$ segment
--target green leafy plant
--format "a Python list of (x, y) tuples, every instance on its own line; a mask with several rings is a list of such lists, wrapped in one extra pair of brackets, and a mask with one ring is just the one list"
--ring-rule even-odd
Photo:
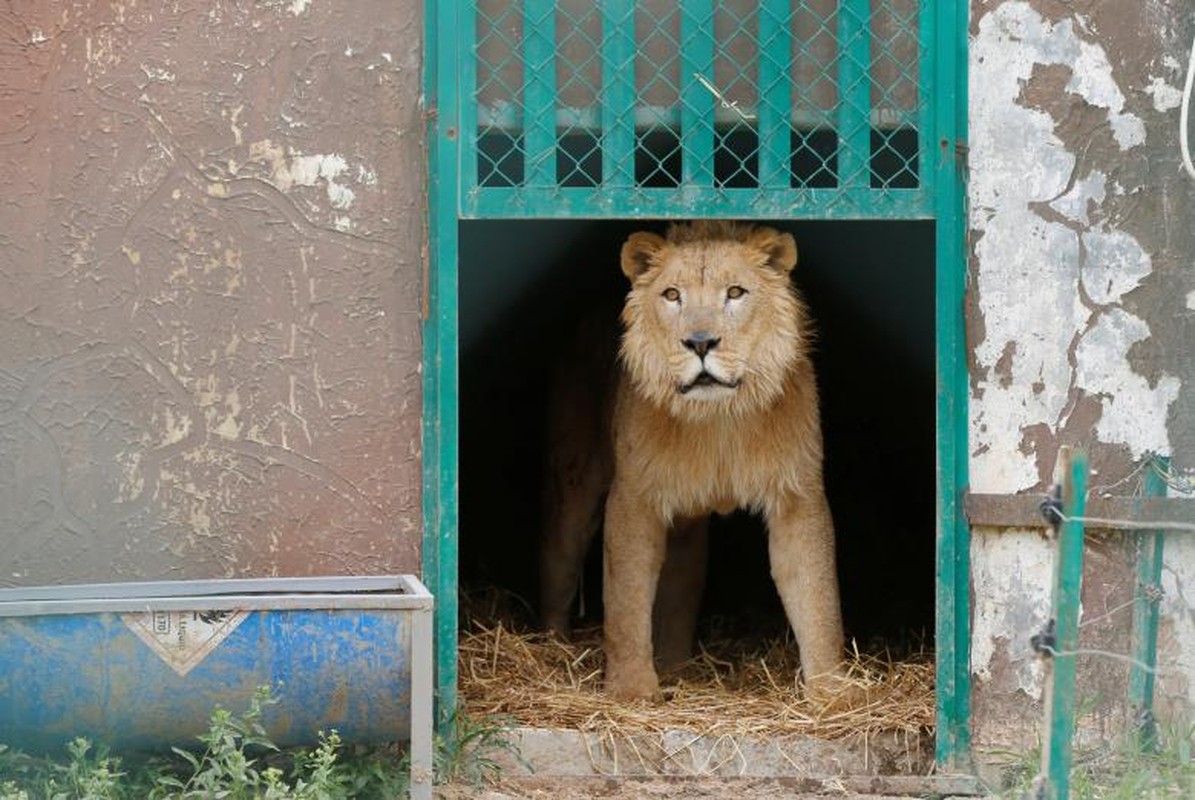
[(58, 768), (62, 790), (53, 795), (54, 800), (78, 797), (94, 800), (116, 800), (121, 797), (119, 780), (126, 774), (120, 771), (120, 759), (111, 757), (104, 748), (99, 748), (92, 756), (92, 744), (85, 738), (76, 738), (66, 746), (70, 759), (68, 764)]
[[(388, 800), (407, 796), (409, 788), (409, 759), (402, 755), (393, 747), (360, 746), (356, 748), (341, 747), (334, 731), (320, 746), (310, 753), (303, 751), (295, 754), (292, 775), (298, 793), (304, 772), (314, 776), (327, 776), (308, 781), (311, 787), (335, 786), (336, 797), (357, 798), (361, 800)], [(337, 754), (336, 771), (332, 772), (330, 745)], [(311, 788), (309, 792), (318, 791), (318, 788)], [(320, 795), (310, 794), (305, 796), (315, 797)]]
[[(1070, 779), (1071, 796), (1080, 800), (1136, 800), (1140, 798), (1195, 798), (1195, 762), (1192, 751), (1195, 746), (1195, 726), (1175, 722), (1156, 734), (1152, 747), (1143, 748), (1138, 736), (1131, 732), (1105, 746), (1075, 752)], [(1028, 797), (1040, 767), (1040, 745), (1026, 752), (989, 751), (989, 755), (1002, 765), (1003, 779), (999, 797), (1018, 798)]]
[(313, 748), (281, 751), (269, 736), (262, 721), (266, 709), (279, 701), (266, 686), (257, 690), (241, 714), (217, 707), (211, 714), (208, 730), (198, 737), (201, 748), (195, 751), (172, 747), (173, 756), (146, 758), (126, 768), (121, 761), (82, 737), (68, 743), (64, 760), (37, 758), (0, 745), (0, 800), (169, 800), (182, 799), (257, 800), (367, 800), (402, 797), (408, 792), (405, 769), (395, 748), (362, 747), (349, 750), (336, 730), (318, 732), (319, 744)]
[(220, 797), (229, 800), (251, 800), (272, 783), (278, 786), (280, 777), (272, 773), (267, 777), (256, 758), (250, 756), (250, 749), (273, 752), (278, 749), (270, 739), (261, 721), (265, 707), (277, 702), (267, 686), (258, 688), (250, 700), (248, 709), (240, 716), (218, 707), (211, 715), (209, 729), (198, 738), (206, 748), (199, 756), (181, 748), (172, 748), (173, 752), (191, 767), (191, 775), (185, 782), (168, 774), (159, 780), (162, 785), (176, 789), (181, 798), (199, 798)]
[(437, 736), (434, 755), (434, 769), (438, 782), (456, 782), (477, 786), (497, 778), (501, 771), (501, 765), (495, 758), (504, 752), (528, 767), (516, 745), (507, 735), (510, 721), (500, 716), (474, 717), (458, 712), (452, 720), (453, 736), (447, 740)]

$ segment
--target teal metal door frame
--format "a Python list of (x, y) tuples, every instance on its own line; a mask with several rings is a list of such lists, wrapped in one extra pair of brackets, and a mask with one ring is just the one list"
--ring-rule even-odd
[(457, 706), (459, 441), (458, 436), (459, 385), (458, 360), (458, 211), (459, 108), (457, 70), (458, 6), (456, 2), (425, 2), (424, 77), (428, 159), (427, 238), (423, 286), (424, 295), (422, 339), (422, 577), (435, 599), (435, 682), (437, 730), (448, 734)]
[(936, 759), (941, 766), (971, 770), (970, 710), (970, 530), (962, 504), (968, 484), (968, 384), (964, 305), (968, 257), (966, 184), (967, 49), (968, 0), (938, 0), (933, 4), (935, 37), (930, 49), (938, 96), (935, 103), (936, 331), (937, 524), (935, 652), (936, 666)]
[[(964, 299), (967, 257), (965, 230), (966, 35), (968, 8), (966, 0), (928, 0), (920, 11), (927, 40), (919, 69), (932, 76), (935, 95), (922, 119), (923, 157), (934, 161), (922, 174), (933, 178), (930, 215), (936, 220), (937, 528), (936, 612), (937, 760), (945, 767), (970, 768), (970, 534), (961, 503), (967, 484), (967, 392)], [(436, 661), (437, 719), (443, 731), (457, 708), (458, 542), (458, 240), (460, 219), (478, 214), (476, 176), (461, 173), (475, 168), (469, 159), (462, 160), (462, 141), (475, 145), (477, 109), (461, 88), (476, 80), (461, 51), (472, 57), (474, 35), (458, 1), (425, 3), (425, 92), (428, 153), (427, 258), (424, 283), (422, 456), (423, 460), (423, 579), (436, 598)], [(718, 200), (724, 193), (706, 198), (704, 216), (749, 216), (752, 208)], [(667, 202), (637, 216), (671, 216), (675, 210)], [(818, 208), (806, 195), (806, 201), (789, 207), (797, 211)], [(511, 209), (510, 197), (498, 191), (499, 208)], [(605, 216), (593, 207), (581, 216)], [(909, 204), (910, 216), (927, 216)], [(821, 218), (807, 212), (796, 217)], [(618, 91), (630, 91), (623, 80)], [(474, 189), (465, 197), (464, 185)], [(844, 7), (857, 9), (856, 0)]]

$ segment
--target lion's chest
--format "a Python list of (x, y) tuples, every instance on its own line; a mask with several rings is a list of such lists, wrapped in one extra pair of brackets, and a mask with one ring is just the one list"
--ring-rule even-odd
[(765, 509), (777, 495), (796, 488), (789, 457), (760, 446), (759, 436), (734, 429), (733, 425), (691, 427), (680, 425), (663, 435), (643, 436), (621, 448), (618, 470), (631, 476), (639, 491), (647, 495), (666, 518), (730, 512), (737, 508)]

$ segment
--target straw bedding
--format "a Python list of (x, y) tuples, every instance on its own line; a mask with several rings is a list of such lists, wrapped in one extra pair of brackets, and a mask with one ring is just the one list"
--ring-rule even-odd
[(855, 653), (849, 668), (849, 683), (866, 690), (867, 703), (847, 710), (836, 708), (833, 702), (818, 704), (802, 696), (798, 678), (799, 655), (790, 637), (763, 641), (718, 637), (701, 645), (697, 655), (676, 671), (662, 676), (662, 699), (655, 702), (617, 702), (602, 693), (601, 627), (582, 628), (569, 642), (526, 628), (497, 604), (465, 603), (466, 619), (459, 645), (460, 686), (469, 713), (506, 715), (520, 725), (625, 734), (687, 729), (707, 734), (758, 737), (806, 736), (829, 740), (892, 734), (906, 740), (925, 740), (934, 723), (933, 656), (923, 653), (897, 661), (881, 654)]

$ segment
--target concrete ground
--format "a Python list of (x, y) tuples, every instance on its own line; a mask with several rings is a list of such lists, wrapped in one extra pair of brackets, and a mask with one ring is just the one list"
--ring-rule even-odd
[(722, 778), (658, 777), (587, 778), (533, 777), (507, 778), (492, 786), (477, 788), (458, 786), (437, 787), (436, 797), (440, 800), (668, 800), (813, 800), (817, 798), (834, 798), (838, 800), (907, 800), (911, 797), (926, 797), (928, 792), (893, 794), (860, 793), (843, 787), (815, 786), (805, 780), (786, 778)]
[(804, 738), (753, 738), (674, 731), (615, 736), (569, 730), (523, 727), (509, 731), (510, 748), (489, 753), (500, 769), (501, 781), (487, 787), (443, 786), (438, 794), (444, 800), (544, 800), (554, 798), (625, 800), (637, 799), (728, 798), (735, 800), (769, 800), (783, 798), (868, 798), (977, 796), (981, 788), (974, 776), (934, 774), (932, 756), (919, 744), (873, 736), (864, 741), (827, 741)]

